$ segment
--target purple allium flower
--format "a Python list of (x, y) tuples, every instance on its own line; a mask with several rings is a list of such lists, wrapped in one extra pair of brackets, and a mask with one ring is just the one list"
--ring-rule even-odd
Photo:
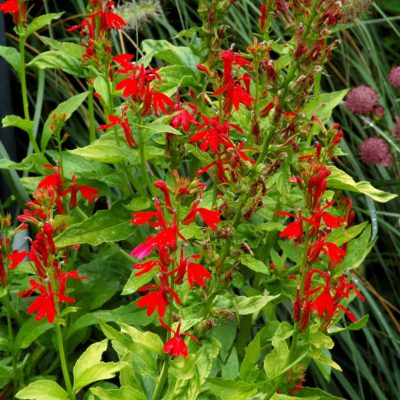
[(374, 115), (379, 118), (383, 118), (385, 114), (385, 110), (383, 106), (379, 105), (374, 108)]
[(397, 67), (393, 67), (389, 75), (389, 79), (392, 86), (397, 89), (400, 89), (400, 66), (395, 66)]
[(347, 96), (345, 104), (350, 111), (354, 113), (365, 114), (367, 115), (372, 113), (378, 101), (378, 97), (376, 92), (372, 88), (362, 85), (364, 86), (359, 86), (351, 90)]
[(395, 119), (395, 126), (392, 132), (392, 134), (396, 139), (400, 140), (400, 118), (396, 116)]
[(376, 165), (378, 164), (387, 167), (393, 162), (393, 157), (390, 152), (389, 145), (383, 138), (377, 137), (372, 137), (367, 139), (361, 144), (360, 148), (359, 155), (362, 161), (366, 164)]

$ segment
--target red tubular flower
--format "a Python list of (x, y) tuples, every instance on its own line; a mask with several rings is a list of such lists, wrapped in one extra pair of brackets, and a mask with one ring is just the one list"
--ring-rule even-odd
[(7, 259), (12, 262), (11, 263), (9, 266), (9, 269), (13, 269), (17, 267), (30, 253), (29, 251), (22, 251), (20, 252), (16, 250), (14, 252), (7, 256)]
[[(215, 154), (218, 150), (220, 145), (226, 148), (233, 148), (235, 147), (229, 136), (230, 129), (231, 127), (237, 130), (238, 132), (243, 133), (242, 129), (238, 126), (225, 121), (221, 125), (218, 116), (212, 118), (208, 118), (203, 115), (202, 117), (205, 122), (198, 127), (197, 131), (189, 140), (190, 143), (203, 141), (202, 142), (199, 148), (203, 151), (207, 151), (208, 149)], [(207, 128), (203, 130), (203, 128)]]
[(54, 303), (54, 299), (52, 289), (50, 283), (47, 284), (47, 287), (37, 282), (33, 278), (29, 281), (31, 288), (25, 291), (18, 293), (17, 296), (23, 296), (27, 295), (28, 299), (32, 293), (36, 291), (40, 291), (38, 297), (34, 300), (30, 306), (27, 311), (28, 315), (36, 312), (36, 320), (39, 321), (45, 317), (47, 317), (49, 323), (53, 323), (56, 315), (56, 311)]
[(205, 208), (198, 208), (199, 203), (200, 205), (200, 200), (196, 200), (193, 204), (191, 209), (186, 216), (182, 219), (182, 223), (188, 225), (192, 223), (195, 219), (198, 214), (199, 214), (205, 223), (214, 230), (217, 229), (217, 224), (221, 222), (220, 220), (221, 214), (219, 211), (209, 210)]
[(309, 262), (314, 263), (317, 261), (321, 252), (329, 257), (331, 265), (335, 266), (341, 263), (346, 254), (346, 252), (334, 243), (329, 242), (325, 242), (326, 234), (322, 232), (318, 240), (311, 244), (307, 252), (307, 255)]
[(26, 10), (25, 3), (23, 0), (20, 5), (18, 0), (7, 0), (0, 4), (0, 12), (12, 14), (13, 16), (14, 23), (17, 25), (19, 21), (20, 17), (25, 24), (26, 15), (25, 17)]
[(177, 129), (182, 126), (183, 131), (187, 133), (189, 130), (191, 125), (198, 125), (197, 121), (189, 111), (183, 108), (178, 111), (178, 113), (171, 119), (170, 124), (173, 128)]
[(201, 287), (205, 285), (204, 279), (211, 279), (211, 274), (203, 265), (189, 261), (189, 258), (198, 259), (202, 256), (199, 254), (192, 255), (185, 257), (184, 256), (183, 246), (181, 249), (180, 258), (179, 264), (177, 268), (169, 273), (170, 274), (177, 272), (177, 274), (174, 281), (178, 284), (182, 283), (185, 276), (187, 272), (187, 277), (190, 287), (193, 288), (195, 282)]
[(167, 330), (172, 333), (173, 333), (173, 337), (166, 342), (163, 348), (164, 353), (172, 355), (173, 357), (177, 357), (181, 354), (185, 359), (188, 355), (188, 350), (186, 345), (182, 337), (183, 336), (187, 336), (194, 340), (196, 343), (200, 344), (197, 338), (190, 334), (186, 332), (180, 333), (181, 324), (179, 323), (177, 327), (176, 331), (174, 331), (164, 323), (160, 317), (160, 324)]
[(91, 203), (97, 198), (99, 194), (99, 190), (86, 185), (77, 185), (77, 180), (74, 174), (72, 177), (72, 185), (64, 191), (62, 193), (62, 197), (71, 192), (70, 204), (69, 202), (69, 208), (72, 209), (76, 207), (77, 199), (77, 192), (80, 192), (83, 197)]
[(127, 109), (123, 110), (122, 115), (123, 119), (122, 120), (118, 117), (113, 115), (109, 115), (109, 119), (110, 123), (101, 125), (96, 129), (98, 130), (104, 130), (114, 126), (117, 125), (121, 126), (123, 130), (128, 146), (132, 148), (137, 146), (137, 144), (135, 140), (128, 120), (126, 117), (126, 110)]
[(288, 225), (279, 235), (280, 239), (285, 237), (289, 239), (296, 239), (297, 241), (301, 239), (303, 234), (302, 223), (303, 219), (302, 217), (301, 210), (299, 210), (298, 215), (296, 215), (292, 213), (284, 212), (282, 211), (276, 212), (276, 214), (295, 218), (296, 219), (292, 222), (288, 224)]
[(263, 2), (260, 7), (261, 16), (260, 17), (260, 29), (263, 30), (264, 30), (266, 19), (266, 15), (267, 11), (266, 6)]
[[(6, 278), (5, 266), (4, 265), (3, 256), (0, 252), (0, 282), (3, 287), (5, 287), (7, 285)], [(0, 239), (1, 241), (1, 237)]]
[(178, 304), (182, 304), (178, 296), (174, 290), (169, 286), (168, 282), (168, 278), (166, 275), (162, 275), (160, 279), (160, 285), (154, 284), (150, 285), (146, 285), (140, 288), (139, 292), (147, 291), (153, 289), (157, 289), (150, 292), (137, 300), (136, 305), (139, 307), (147, 307), (146, 314), (149, 316), (157, 309), (158, 314), (161, 319), (164, 315), (166, 310), (166, 306), (170, 304), (169, 295), (173, 297)]

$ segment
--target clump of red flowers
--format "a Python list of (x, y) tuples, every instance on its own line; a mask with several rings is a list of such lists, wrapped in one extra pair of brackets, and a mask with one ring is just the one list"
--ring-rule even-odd
[[(198, 221), (213, 230), (217, 229), (217, 225), (220, 221), (221, 212), (199, 207), (199, 200), (194, 200), (191, 205), (184, 214), (180, 215), (175, 206), (180, 204), (183, 197), (192, 197), (193, 191), (200, 197), (205, 186), (196, 181), (186, 185), (187, 191), (180, 184), (173, 192), (164, 181), (157, 181), (153, 185), (162, 192), (164, 199), (163, 204), (158, 198), (154, 198), (155, 211), (142, 211), (133, 213), (132, 224), (137, 225), (146, 224), (156, 230), (156, 234), (148, 236), (144, 242), (133, 249), (131, 255), (141, 261), (155, 251), (157, 257), (133, 266), (136, 271), (135, 276), (139, 276), (150, 273), (154, 276), (155, 283), (139, 287), (139, 292), (149, 292), (137, 300), (137, 306), (147, 308), (146, 315), (150, 315), (157, 311), (161, 324), (166, 330), (171, 331), (162, 320), (168, 307), (181, 304), (181, 300), (174, 289), (175, 285), (182, 285), (187, 283), (192, 290), (195, 284), (201, 287), (205, 285), (207, 280), (211, 278), (211, 273), (201, 264), (192, 260), (201, 260), (201, 254), (195, 254), (185, 255), (185, 245), (188, 241), (181, 233), (179, 228), (183, 225), (189, 225)], [(164, 345), (164, 351), (175, 356), (181, 354), (185, 357), (187, 353), (178, 325), (173, 337)], [(177, 183), (181, 183), (182, 179), (175, 174)], [(191, 334), (184, 333), (197, 341)], [(188, 190), (191, 185), (192, 191)], [(171, 307), (169, 312), (173, 312)]]

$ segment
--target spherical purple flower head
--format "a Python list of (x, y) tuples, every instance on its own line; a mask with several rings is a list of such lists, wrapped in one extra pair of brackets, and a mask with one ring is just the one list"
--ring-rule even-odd
[(396, 116), (395, 119), (396, 122), (395, 123), (394, 130), (393, 128), (392, 134), (396, 139), (400, 140), (400, 118)]
[(378, 97), (375, 91), (371, 88), (367, 86), (362, 85), (355, 88), (351, 90), (347, 96), (345, 104), (350, 111), (356, 114), (363, 114), (367, 115), (372, 113), (374, 109), (378, 102)]
[(400, 66), (395, 66), (397, 67), (393, 67), (389, 75), (389, 79), (392, 86), (397, 89), (400, 89)]
[(367, 139), (361, 144), (360, 148), (359, 155), (361, 159), (365, 164), (376, 165), (381, 165), (387, 167), (393, 162), (393, 157), (390, 152), (389, 145), (383, 138), (376, 137), (372, 137)]

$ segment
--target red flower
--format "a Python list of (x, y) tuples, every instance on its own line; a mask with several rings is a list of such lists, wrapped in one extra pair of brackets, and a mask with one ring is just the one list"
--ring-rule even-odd
[(124, 131), (125, 137), (129, 147), (133, 148), (137, 145), (135, 140), (128, 120), (126, 117), (126, 110), (125, 108), (122, 112), (122, 117), (123, 117), (122, 121), (119, 117), (113, 115), (109, 115), (109, 119), (110, 123), (101, 125), (96, 129), (98, 130), (104, 130), (116, 125), (120, 125)]
[(22, 251), (20, 252), (15, 250), (14, 252), (9, 255), (8, 255), (7, 259), (12, 262), (11, 263), (9, 266), (9, 269), (13, 269), (17, 267), (30, 253), (29, 251)]
[(66, 194), (71, 193), (71, 196), (69, 205), (70, 209), (72, 209), (76, 207), (77, 199), (77, 192), (79, 191), (83, 197), (91, 203), (98, 197), (99, 191), (98, 189), (85, 185), (77, 185), (77, 181), (75, 175), (73, 175), (72, 178), (72, 185), (62, 193), (62, 196), (65, 196)]
[(173, 128), (177, 129), (181, 126), (184, 132), (188, 132), (190, 128), (191, 124), (196, 125), (198, 125), (198, 122), (196, 120), (188, 110), (181, 108), (183, 109), (179, 110), (177, 114), (171, 119), (170, 124)]
[(20, 8), (18, 0), (7, 0), (0, 4), (0, 12), (12, 14), (13, 15), (14, 23), (17, 25), (21, 14), (21, 18), (25, 23), (25, 1), (21, 1), (21, 8)]
[(232, 80), (226, 84), (216, 91), (214, 92), (215, 96), (226, 92), (225, 97), (224, 104), (224, 108), (225, 112), (229, 113), (233, 106), (238, 112), (239, 106), (242, 102), (246, 107), (250, 107), (252, 103), (256, 100), (249, 95), (237, 81)]
[(163, 348), (164, 353), (172, 355), (173, 357), (177, 357), (181, 354), (185, 359), (188, 354), (188, 350), (186, 345), (182, 337), (183, 336), (187, 336), (194, 340), (196, 343), (200, 344), (197, 338), (190, 334), (186, 332), (180, 333), (181, 324), (179, 322), (176, 331), (174, 331), (169, 327), (160, 319), (160, 324), (168, 331), (173, 333), (173, 337), (166, 342)]
[(50, 283), (48, 283), (47, 287), (37, 282), (33, 279), (29, 281), (31, 288), (25, 291), (18, 293), (17, 296), (23, 296), (28, 295), (28, 298), (34, 291), (39, 291), (38, 297), (34, 300), (30, 306), (27, 311), (28, 315), (36, 312), (36, 320), (39, 321), (46, 316), (49, 322), (53, 323), (55, 318), (56, 312), (53, 295), (52, 289)]
[(221, 222), (220, 219), (221, 213), (217, 211), (209, 210), (205, 208), (198, 208), (199, 203), (200, 205), (200, 200), (196, 200), (193, 204), (192, 208), (184, 218), (183, 217), (182, 223), (188, 225), (192, 223), (195, 219), (199, 213), (205, 223), (214, 230), (217, 229), (217, 224)]
[(168, 114), (169, 112), (167, 111), (166, 106), (170, 107), (171, 109), (174, 107), (174, 103), (168, 96), (163, 93), (151, 91), (152, 104), (153, 108), (156, 115), (159, 115), (159, 110), (161, 110), (164, 114)]
[(333, 205), (334, 201), (333, 200), (324, 207), (320, 209), (316, 212), (308, 219), (305, 218), (304, 220), (315, 227), (315, 233), (319, 230), (321, 222), (321, 218), (323, 220), (327, 228), (333, 229), (339, 227), (347, 221), (343, 218), (337, 217), (330, 214), (324, 211)]
[[(189, 141), (190, 143), (203, 141), (202, 142), (199, 148), (203, 151), (207, 151), (209, 148), (211, 152), (215, 153), (219, 150), (219, 146), (221, 145), (226, 148), (233, 148), (235, 147), (229, 136), (230, 129), (231, 127), (235, 129), (241, 133), (243, 133), (242, 129), (238, 126), (234, 124), (231, 124), (224, 120), (221, 125), (218, 116), (212, 118), (208, 118), (203, 115), (202, 117), (205, 122), (199, 126), (196, 133), (191, 137)], [(204, 128), (207, 129), (200, 130)]]
[(141, 292), (153, 289), (157, 289), (150, 292), (139, 299), (136, 304), (139, 307), (147, 307), (146, 315), (150, 316), (156, 309), (160, 318), (164, 316), (166, 310), (166, 306), (170, 304), (169, 295), (170, 295), (175, 299), (178, 304), (182, 304), (178, 296), (174, 290), (169, 286), (168, 282), (168, 278), (166, 275), (162, 275), (160, 279), (160, 285), (155, 284), (142, 286), (139, 290)]
[(279, 235), (280, 239), (285, 237), (289, 239), (294, 239), (299, 240), (302, 236), (303, 232), (302, 225), (303, 218), (302, 220), (301, 210), (299, 210), (297, 217), (295, 214), (281, 211), (280, 212), (276, 212), (276, 214), (295, 218), (296, 219), (292, 222), (288, 224), (288, 225)]
[(318, 259), (321, 252), (329, 257), (331, 265), (335, 266), (341, 263), (346, 254), (345, 250), (341, 249), (340, 247), (333, 243), (325, 241), (326, 233), (321, 233), (320, 237), (308, 248), (307, 255), (308, 259), (311, 263), (315, 263)]
[(182, 283), (185, 275), (187, 272), (187, 276), (190, 287), (193, 288), (195, 282), (201, 287), (205, 285), (204, 279), (211, 279), (211, 274), (203, 265), (189, 261), (190, 258), (197, 259), (201, 258), (200, 254), (191, 255), (184, 258), (183, 246), (181, 249), (179, 265), (175, 270), (170, 272), (170, 274), (177, 272), (176, 276), (175, 281), (178, 284)]

